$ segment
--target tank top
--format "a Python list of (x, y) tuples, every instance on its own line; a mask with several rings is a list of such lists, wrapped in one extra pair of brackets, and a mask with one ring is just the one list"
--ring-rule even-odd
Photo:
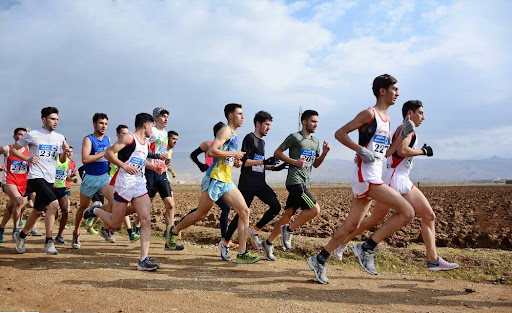
[[(87, 175), (93, 175), (97, 176), (102, 175), (108, 172), (109, 170), (108, 162), (105, 157), (102, 157), (97, 160), (93, 162), (84, 165), (85, 171)], [(91, 148), (90, 155), (94, 155), (105, 152), (105, 151), (110, 145), (110, 140), (108, 136), (104, 134), (103, 140), (100, 140), (93, 135), (92, 133), (87, 136), (90, 140), (92, 145)]]
[[(211, 167), (207, 170), (206, 175), (214, 179), (224, 182), (228, 183), (232, 181), (231, 173), (235, 158), (233, 157), (228, 157), (224, 158), (215, 158)], [(228, 127), (231, 133), (230, 137), (220, 148), (220, 150), (225, 151), (236, 151), (238, 147), (237, 134), (226, 125), (223, 127)]]
[[(390, 168), (396, 169), (397, 172), (405, 174), (409, 174), (412, 169), (413, 165), (413, 157), (403, 157), (398, 154), (398, 151), (395, 151), (392, 156), (388, 157), (387, 163), (387, 167)], [(413, 133), (411, 141), (409, 145), (410, 148), (417, 149), (417, 137), (416, 133)], [(393, 138), (397, 138), (397, 132), (399, 128), (398, 127), (394, 134)]]
[(112, 184), (119, 188), (130, 188), (139, 184), (147, 184), (144, 175), (146, 161), (149, 149), (149, 144), (145, 139), (144, 143), (140, 143), (134, 134), (132, 132), (133, 139), (131, 143), (119, 151), (118, 156), (119, 160), (138, 169), (137, 173), (133, 175), (128, 174), (123, 168), (119, 168), (112, 179), (111, 185)]
[[(21, 184), (25, 187), (27, 183), (28, 167), (28, 162), (22, 159), (17, 158), (7, 152), (7, 157), (4, 157), (5, 172), (2, 180), (2, 184), (14, 185), (19, 186), (17, 185)], [(29, 149), (25, 148), (22, 154), (27, 157), (29, 157)], [(8, 145), (9, 149), (11, 149), (12, 145)]]
[[(160, 130), (155, 127), (153, 127), (151, 136), (149, 138), (150, 148), (154, 153), (159, 154), (166, 154), (167, 152), (168, 140), (168, 136), (166, 130)], [(156, 166), (161, 167), (165, 169), (166, 167), (165, 161), (158, 159), (152, 159), (149, 161)]]
[(57, 158), (56, 174), (55, 179), (55, 184), (57, 188), (62, 188), (66, 187), (66, 180), (69, 173), (69, 168), (70, 160), (67, 158), (65, 162), (61, 163), (59, 158)]

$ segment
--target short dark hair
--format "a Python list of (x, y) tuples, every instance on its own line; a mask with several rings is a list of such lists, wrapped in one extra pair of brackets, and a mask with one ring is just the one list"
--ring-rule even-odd
[(58, 114), (59, 112), (57, 108), (55, 107), (46, 107), (41, 110), (41, 118), (46, 118), (51, 114)]
[(24, 128), (18, 127), (20, 128), (16, 128), (14, 131), (14, 135), (16, 135), (19, 131), (23, 131), (27, 132), (26, 128)]
[(154, 120), (153, 116), (147, 113), (140, 113), (136, 115), (135, 120), (135, 128), (137, 129), (143, 127), (144, 124), (149, 122), (153, 123), (154, 121)]
[(374, 79), (372, 87), (373, 93), (378, 100), (379, 94), (379, 92), (381, 88), (387, 89), (388, 87), (397, 83), (397, 80), (392, 76), (388, 74), (383, 74), (378, 76)]
[(108, 121), (108, 117), (107, 114), (103, 113), (95, 113), (92, 120), (93, 120), (93, 123), (98, 123), (96, 122), (100, 119), (107, 119)]
[(226, 125), (222, 122), (219, 122), (215, 124), (213, 128), (214, 137), (216, 137), (217, 132), (223, 127)]
[(179, 136), (179, 135), (176, 131), (172, 130), (171, 130), (169, 131), (168, 132), (168, 137), (171, 137), (172, 135)]
[(256, 113), (253, 122), (254, 120), (254, 123), (255, 127), (257, 122), (259, 122), (261, 124), (268, 120), (271, 121), (273, 120), (271, 114), (265, 111), (260, 111)]
[(117, 126), (116, 129), (116, 133), (119, 134), (120, 134), (121, 130), (125, 128), (128, 129), (129, 129), (128, 126), (124, 125), (125, 124), (121, 124)]
[(313, 110), (306, 110), (306, 112), (305, 110), (301, 116), (301, 121), (307, 120), (312, 116), (317, 116), (319, 115), (317, 111)]
[(234, 103), (230, 103), (226, 105), (224, 109), (224, 113), (227, 120), (229, 114), (234, 112), (237, 108), (242, 108), (242, 105), (240, 104)]
[(68, 150), (70, 149), (74, 149), (73, 150), (75, 149), (71, 146), (70, 145)]
[(410, 100), (406, 102), (405, 102), (402, 108), (402, 114), (404, 118), (406, 117), (409, 110), (411, 110), (414, 112), (419, 108), (424, 106), (420, 100)]

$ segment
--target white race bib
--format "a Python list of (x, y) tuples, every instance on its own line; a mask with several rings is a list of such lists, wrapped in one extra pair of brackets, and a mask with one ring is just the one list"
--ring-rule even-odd
[(130, 166), (137, 168), (138, 172), (133, 176), (143, 176), (143, 172), (145, 167), (145, 160), (133, 156), (128, 160), (127, 165)]
[(302, 149), (301, 151), (300, 160), (302, 160), (306, 161), (306, 162), (305, 166), (309, 166), (308, 167), (312, 166), (316, 158), (316, 151), (308, 149)]
[(224, 164), (227, 166), (232, 167), (234, 166), (234, 162), (235, 158), (233, 157), (227, 157), (225, 158), (224, 159)]
[(39, 158), (47, 158), (54, 159), (56, 160), (58, 148), (56, 145), (46, 145), (40, 144), (39, 147), (39, 155), (38, 153)]
[(27, 161), (23, 161), (13, 160), (11, 162), (10, 172), (13, 174), (24, 174), (26, 173), (28, 168), (27, 165)]
[(62, 183), (66, 181), (67, 176), (67, 172), (62, 170), (58, 170), (56, 171), (55, 182), (58, 183)]
[[(252, 171), (255, 172), (263, 173), (264, 171), (264, 165), (255, 165), (257, 166), (252, 166)], [(254, 160), (264, 160), (264, 156), (263, 155), (255, 154), (254, 156)]]

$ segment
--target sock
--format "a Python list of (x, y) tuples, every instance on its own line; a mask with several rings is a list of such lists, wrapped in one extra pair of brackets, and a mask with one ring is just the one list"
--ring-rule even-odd
[(241, 256), (245, 254), (246, 252), (247, 254), (247, 250), (243, 251), (242, 253), (238, 253), (238, 256)]
[(143, 262), (146, 258), (147, 257), (142, 257), (140, 260), (140, 262)]
[(293, 230), (290, 229), (289, 225), (287, 225), (287, 231), (291, 233), (293, 233)]
[(317, 255), (317, 260), (320, 264), (325, 265), (325, 264), (328, 259), (330, 255), (331, 254), (324, 249)]
[(24, 230), (20, 231), (20, 235), (19, 235), (21, 239), (26, 238), (27, 237), (27, 233), (26, 235), (23, 231)]
[(362, 246), (363, 251), (374, 250), (378, 243), (377, 243), (371, 238), (370, 237)]
[(266, 239), (266, 244), (268, 245), (272, 245), (272, 243), (268, 241), (270, 240)]
[(0, 233), (4, 233), (5, 229), (2, 227), (0, 227)]
[(127, 231), (129, 236), (131, 236), (132, 232), (133, 234), (132, 228), (128, 228)]
[(223, 241), (224, 245), (228, 246), (229, 245), (229, 241), (225, 239)]
[(95, 211), (101, 208), (98, 207), (96, 207), (92, 209), (92, 212), (95, 216), (97, 211)]
[(253, 228), (255, 232), (259, 232), (261, 230), (256, 226), (253, 227)]
[(45, 242), (45, 244), (49, 242), (49, 241), (53, 241), (52, 237), (46, 237)]

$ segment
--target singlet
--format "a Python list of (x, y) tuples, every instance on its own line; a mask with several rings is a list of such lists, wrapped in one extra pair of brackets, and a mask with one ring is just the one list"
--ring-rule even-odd
[(141, 144), (134, 134), (132, 132), (133, 141), (118, 152), (118, 159), (130, 166), (136, 167), (139, 171), (133, 175), (128, 174), (123, 168), (119, 168), (112, 179), (111, 184), (116, 186), (116, 188), (130, 188), (141, 183), (145, 186), (146, 182), (144, 174), (146, 161), (149, 149), (149, 145), (147, 141)]
[[(206, 152), (205, 154), (205, 164), (209, 167), (211, 167), (213, 163), (214, 159), (215, 158), (210, 157), (206, 157)], [(209, 141), (209, 146), (211, 146), (213, 142), (211, 141)]]
[[(17, 158), (12, 155), (7, 150), (7, 156), (4, 156), (4, 160), (5, 172), (2, 180), (2, 184), (13, 185), (24, 187), (26, 187), (27, 183), (28, 167), (28, 162), (22, 159)], [(29, 156), (29, 151), (26, 147), (22, 154), (27, 157)], [(9, 149), (11, 149), (12, 145), (8, 145)]]
[(356, 156), (354, 160), (357, 165), (358, 170), (357, 174), (359, 182), (377, 180), (381, 181), (382, 175), (382, 167), (384, 163), (386, 153), (390, 145), (390, 119), (384, 120), (376, 110), (372, 106), (373, 118), (363, 129), (359, 129), (359, 145), (365, 147), (369, 150), (372, 151), (375, 157), (375, 162), (364, 164), (360, 156), (356, 154)]
[[(92, 175), (97, 176), (102, 175), (108, 172), (109, 170), (108, 162), (104, 156), (91, 163), (84, 164), (86, 175)], [(90, 140), (92, 145), (91, 148), (90, 155), (94, 155), (105, 152), (105, 151), (110, 145), (110, 140), (108, 136), (104, 134), (103, 140), (100, 140), (93, 135), (92, 133), (87, 136)]]
[[(69, 160), (70, 162), (69, 164), (68, 175), (66, 176), (70, 177), (74, 177), (73, 173), (75, 172), (76, 165), (74, 161), (70, 160)], [(65, 187), (68, 188), (72, 187), (71, 186), (71, 182), (70, 181), (66, 181), (65, 183)]]
[(57, 188), (62, 188), (66, 187), (66, 180), (68, 176), (69, 173), (70, 161), (68, 157), (65, 162), (61, 163), (59, 158), (57, 158), (55, 184)]
[[(405, 174), (409, 174), (412, 169), (413, 165), (413, 157), (401, 157), (398, 153), (398, 151), (395, 151), (392, 156), (388, 157), (387, 163), (387, 167), (390, 168), (396, 169), (397, 172)], [(409, 147), (417, 150), (417, 138), (416, 133), (413, 133)], [(399, 128), (396, 129), (393, 139), (397, 137), (397, 132)]]
[(39, 130), (33, 130), (25, 134), (21, 139), (17, 141), (17, 144), (29, 148), (29, 158), (38, 155), (39, 159), (37, 163), (29, 164), (27, 180), (41, 178), (52, 184), (55, 182), (56, 164), (56, 160), (62, 151), (62, 145), (65, 140), (63, 135), (54, 131), (49, 131), (43, 128)]
[[(155, 127), (153, 127), (151, 136), (149, 138), (150, 147), (151, 151), (157, 154), (167, 153), (168, 140), (168, 136), (166, 130), (160, 130)], [(150, 162), (156, 166), (166, 168), (165, 161), (158, 159), (151, 159)]]
[[(235, 157), (228, 157), (226, 158), (214, 158), (213, 164), (209, 168), (206, 173), (206, 175), (214, 179), (224, 182), (228, 183), (232, 181), (231, 172), (234, 165)], [(225, 151), (236, 151), (238, 147), (237, 134), (226, 125), (223, 127), (228, 127), (231, 133), (230, 137), (220, 148), (220, 150)]]

